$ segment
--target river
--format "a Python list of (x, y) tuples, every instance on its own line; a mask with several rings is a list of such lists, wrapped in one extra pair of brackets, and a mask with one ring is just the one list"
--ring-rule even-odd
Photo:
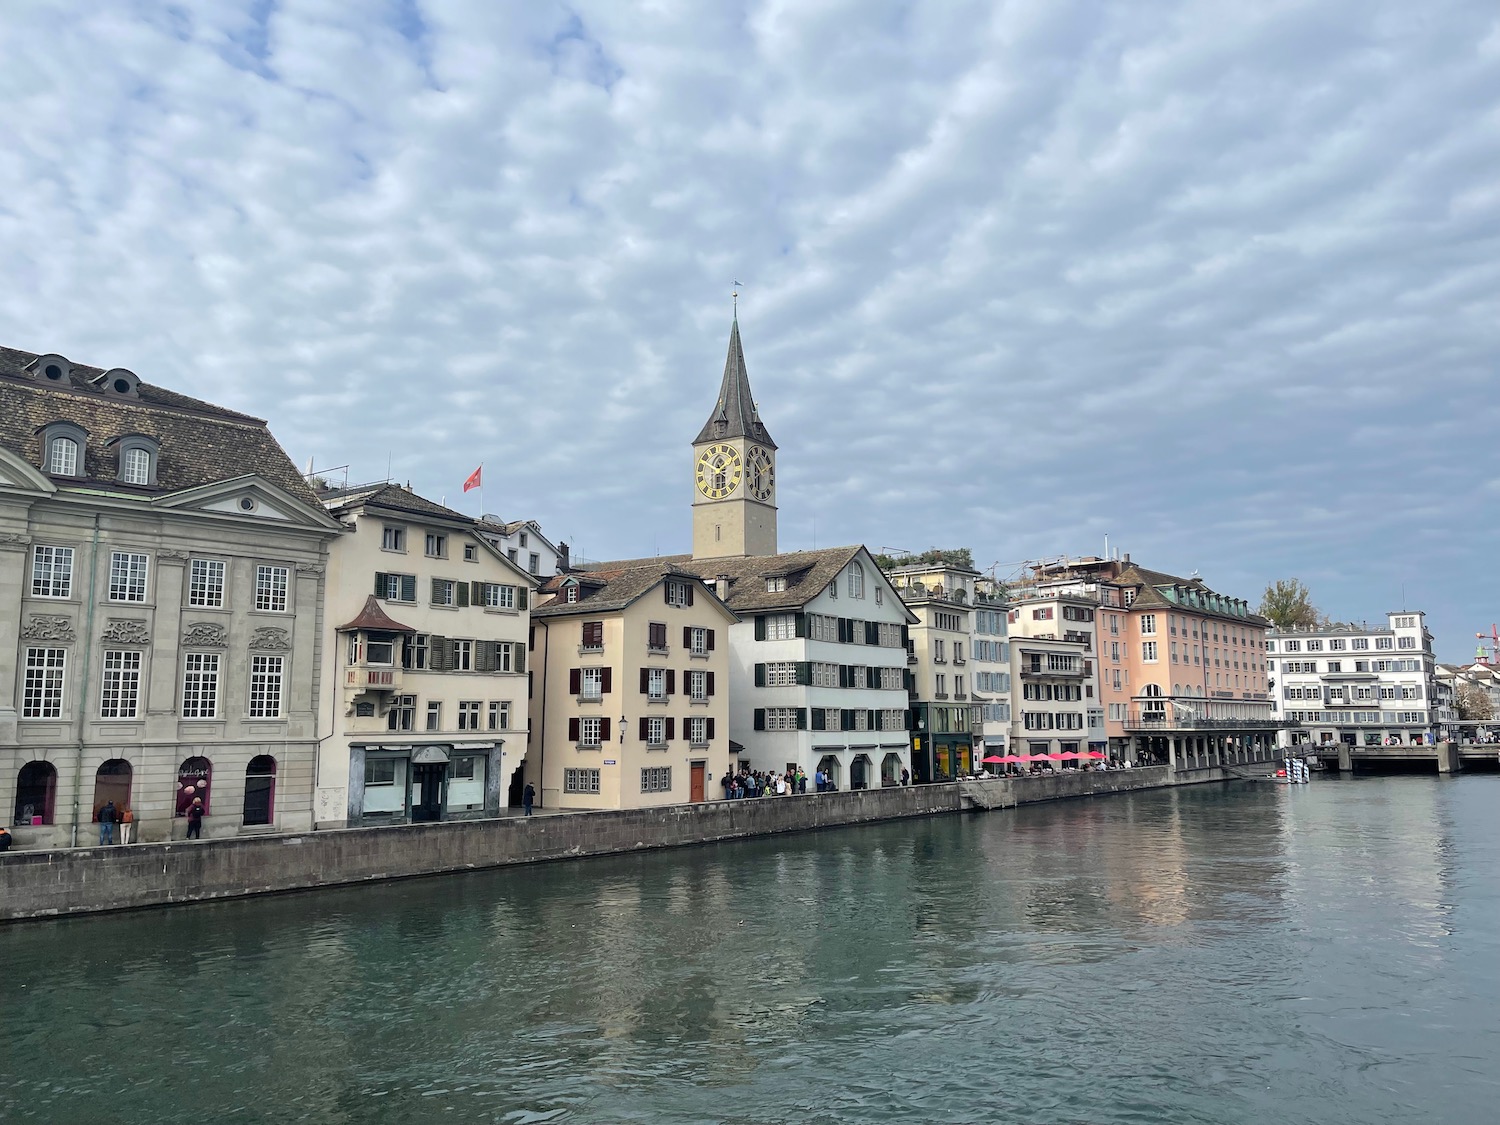
[(1500, 1004), (1500, 777), (1325, 779), (1305, 787), (1209, 786), (429, 880), (0, 929), (0, 1121), (11, 1122), (782, 1122), (1481, 1122), (1499, 1117)]

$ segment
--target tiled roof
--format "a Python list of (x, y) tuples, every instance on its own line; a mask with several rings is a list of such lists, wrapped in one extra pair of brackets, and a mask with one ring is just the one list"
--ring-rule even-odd
[(385, 612), (375, 594), (367, 595), (366, 601), (360, 613), (351, 621), (337, 628), (336, 632), (347, 632), (361, 630), (386, 631), (413, 634), (416, 630), (392, 619)]
[(736, 317), (732, 326), (723, 378), (716, 406), (693, 444), (697, 444), (722, 439), (744, 437), (774, 450), (776, 446), (759, 416), (749, 382)]
[[(626, 564), (601, 564), (585, 573), (552, 576), (543, 585), (537, 596), (538, 603), (532, 610), (532, 617), (558, 617), (579, 614), (595, 614), (623, 610), (655, 587), (664, 579), (670, 577), (693, 579), (699, 577), (690, 571), (663, 560), (653, 560), (644, 565)], [(585, 592), (578, 602), (558, 601), (562, 590), (571, 581), (577, 581)], [(554, 600), (542, 602), (542, 597), (551, 594)], [(706, 595), (717, 601), (711, 589)]]
[[(1186, 578), (1142, 567), (1130, 562), (1124, 568), (1116, 581), (1123, 585), (1135, 585), (1138, 591), (1131, 608), (1185, 609), (1193, 612), (1259, 626), (1269, 626), (1270, 622), (1247, 608), (1244, 614), (1218, 609), (1212, 604), (1214, 599), (1222, 599), (1231, 603), (1244, 600), (1216, 593), (1199, 577)], [(1203, 595), (1203, 604), (1188, 601), (1178, 601), (1162, 592), (1161, 587), (1179, 587)]]
[[(27, 367), (40, 357), (33, 353), (0, 347), (0, 444), (40, 469), (43, 463), (39, 428), (58, 421), (72, 422), (88, 432), (82, 478), (55, 478), (70, 483), (106, 484), (112, 491), (155, 496), (256, 474), (315, 508), (318, 501), (290, 458), (274, 439), (264, 421), (140, 381), (134, 395), (123, 395), (96, 384), (106, 369), (72, 364), (71, 375), (55, 383)], [(117, 447), (108, 446), (113, 439), (138, 433), (154, 438), (160, 446), (154, 486), (131, 486), (118, 481)]]
[[(730, 580), (725, 602), (730, 609), (740, 614), (801, 608), (822, 592), (864, 548), (856, 545), (773, 555), (694, 560), (690, 555), (667, 556), (659, 559), (592, 564), (585, 569), (588, 574), (650, 562), (675, 567), (710, 583), (722, 575)], [(767, 591), (765, 579), (769, 577), (785, 577), (787, 589), (783, 591)], [(869, 578), (881, 582), (877, 572)]]
[(402, 486), (392, 482), (323, 491), (319, 496), (330, 509), (339, 509), (361, 506), (374, 506), (419, 516), (427, 516), (470, 525), (476, 524), (475, 519), (425, 498)]

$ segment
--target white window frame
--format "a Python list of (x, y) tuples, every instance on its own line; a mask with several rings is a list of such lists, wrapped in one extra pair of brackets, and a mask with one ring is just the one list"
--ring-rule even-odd
[(707, 644), (708, 629), (704, 627), (692, 627), (690, 635), (690, 653), (694, 655), (706, 655), (708, 651)]
[(111, 551), (107, 598), (110, 602), (139, 604), (146, 602), (149, 576), (150, 556), (142, 552), (124, 551)]
[(582, 716), (579, 721), (579, 745), (587, 747), (601, 747), (603, 742), (604, 724), (607, 720), (600, 716)]
[(687, 675), (687, 687), (690, 700), (695, 701), (706, 701), (708, 697), (707, 692), (707, 672), (702, 670), (690, 670)]
[(646, 721), (647, 735), (647, 746), (663, 746), (667, 744), (666, 733), (666, 719), (662, 716), (649, 716)]
[(120, 456), (120, 475), (123, 483), (135, 485), (146, 485), (150, 483), (151, 455), (148, 449), (138, 446), (132, 446), (123, 450)]
[(142, 666), (142, 653), (137, 650), (105, 649), (102, 654), (100, 678), (100, 695), (99, 718), (104, 719), (136, 719), (139, 711)]
[(65, 701), (66, 673), (68, 651), (64, 648), (45, 646), (30, 646), (26, 651), (21, 718), (26, 719), (61, 719)]
[(667, 700), (666, 681), (666, 669), (658, 667), (648, 668), (647, 679), (647, 700), (660, 702)]
[(256, 569), (255, 590), (255, 609), (259, 612), (286, 613), (288, 608), (290, 568), (271, 564), (259, 564)]
[(189, 652), (184, 655), (181, 712), (182, 719), (214, 719), (218, 718), (220, 654)]
[(641, 793), (661, 793), (670, 792), (672, 787), (671, 773), (673, 768), (669, 766), (641, 767)]
[(596, 768), (566, 768), (564, 772), (564, 793), (593, 794), (597, 795), (600, 791), (600, 770)]
[(278, 719), (282, 717), (285, 669), (285, 657), (254, 654), (250, 658), (249, 691), (247, 699), (247, 714), (249, 718)]
[(580, 692), (579, 696), (580, 700), (598, 701), (602, 700), (603, 667), (585, 667), (580, 669)]
[(77, 476), (82, 447), (75, 438), (60, 435), (52, 438), (48, 444), (47, 472), (52, 475)]
[(510, 730), (510, 701), (491, 701), (488, 707), (488, 730)]
[(32, 553), (32, 570), (31, 595), (36, 598), (67, 599), (71, 597), (74, 551), (73, 547), (34, 545)]
[(703, 746), (709, 743), (707, 732), (707, 718), (702, 716), (696, 716), (688, 719), (686, 732), (689, 744), (693, 746)]

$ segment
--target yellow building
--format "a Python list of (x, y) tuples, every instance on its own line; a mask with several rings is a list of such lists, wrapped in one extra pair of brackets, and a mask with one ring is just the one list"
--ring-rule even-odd
[(547, 808), (612, 809), (674, 804), (722, 798), (722, 780), (731, 763), (728, 714), (728, 627), (738, 619), (701, 579), (664, 562), (556, 576), (543, 587), (532, 615), (533, 724), (525, 777), (538, 788), (541, 806)]

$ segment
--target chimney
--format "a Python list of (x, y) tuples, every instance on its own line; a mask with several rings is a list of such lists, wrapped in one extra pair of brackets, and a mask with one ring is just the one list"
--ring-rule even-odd
[(1131, 561), (1131, 556), (1129, 552), (1123, 554), (1123, 563), (1128, 565)]
[(729, 588), (729, 578), (725, 575), (720, 575), (716, 577), (715, 586), (715, 592), (720, 601), (726, 601)]
[(570, 550), (569, 545), (565, 542), (559, 542), (558, 547), (559, 559), (557, 568), (561, 571), (566, 571), (570, 569)]

